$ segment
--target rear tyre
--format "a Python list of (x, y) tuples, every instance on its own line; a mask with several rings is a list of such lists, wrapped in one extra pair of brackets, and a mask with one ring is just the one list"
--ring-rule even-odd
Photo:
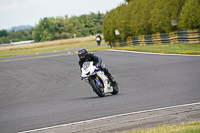
[[(97, 80), (93, 79), (90, 81), (90, 83), (95, 93), (100, 97), (104, 97), (105, 96), (104, 89), (105, 88), (100, 87), (96, 81)], [(101, 81), (100, 80), (100, 82), (101, 82)]]
[(118, 94), (119, 90), (117, 83), (116, 85), (113, 85), (113, 92), (110, 93), (113, 95), (114, 95)]

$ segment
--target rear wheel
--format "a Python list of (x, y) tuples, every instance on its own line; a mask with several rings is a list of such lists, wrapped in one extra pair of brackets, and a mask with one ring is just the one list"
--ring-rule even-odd
[[(104, 89), (102, 85), (100, 86), (98, 84), (95, 79), (92, 79), (90, 82), (91, 85), (95, 93), (100, 97), (104, 97), (105, 96)], [(101, 81), (99, 82), (102, 84)]]
[(116, 84), (117, 85), (113, 85), (113, 92), (111, 92), (112, 95), (116, 95), (119, 91), (118, 85)]

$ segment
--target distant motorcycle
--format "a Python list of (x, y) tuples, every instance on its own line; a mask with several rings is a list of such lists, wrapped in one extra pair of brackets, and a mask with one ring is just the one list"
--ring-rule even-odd
[(112, 85), (108, 78), (104, 73), (104, 72), (95, 66), (93, 65), (93, 61), (83, 62), (83, 67), (81, 69), (81, 78), (83, 79), (90, 84), (94, 91), (99, 97), (103, 97), (108, 93), (110, 93), (114, 95), (118, 93), (119, 91), (118, 85), (116, 84)]

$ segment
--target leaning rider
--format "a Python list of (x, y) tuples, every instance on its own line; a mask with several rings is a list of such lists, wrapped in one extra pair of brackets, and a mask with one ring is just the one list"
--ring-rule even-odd
[(107, 76), (109, 79), (109, 80), (113, 85), (116, 84), (116, 81), (115, 81), (113, 76), (109, 73), (108, 69), (103, 66), (102, 65), (102, 59), (94, 54), (92, 53), (88, 53), (86, 49), (82, 49), (78, 51), (78, 55), (80, 60), (79, 61), (80, 68), (82, 68), (84, 62), (88, 61), (92, 61), (94, 62), (93, 65), (94, 65), (99, 68), (100, 68), (100, 70), (104, 71), (104, 72)]

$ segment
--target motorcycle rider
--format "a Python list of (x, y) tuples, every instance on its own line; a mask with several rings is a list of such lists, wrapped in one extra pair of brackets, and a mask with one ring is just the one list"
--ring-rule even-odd
[(96, 37), (97, 46), (98, 45), (100, 45), (102, 38), (100, 34), (99, 33)]
[(102, 59), (94, 54), (92, 53), (88, 53), (86, 49), (80, 49), (78, 52), (79, 59), (79, 63), (78, 61), (80, 68), (82, 68), (84, 62), (89, 61), (93, 61), (93, 65), (94, 65), (99, 68), (100, 68), (100, 70), (104, 71), (104, 72), (107, 76), (112, 85), (116, 84), (116, 81), (115, 81), (113, 76), (109, 73), (108, 69), (102, 66)]

